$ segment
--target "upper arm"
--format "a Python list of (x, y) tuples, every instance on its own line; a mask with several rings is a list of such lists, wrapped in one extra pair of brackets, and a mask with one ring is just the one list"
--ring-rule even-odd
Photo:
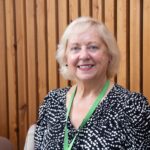
[(124, 109), (125, 114), (126, 128), (127, 135), (129, 134), (131, 138), (132, 136), (134, 140), (132, 141), (139, 143), (140, 143), (146, 146), (150, 146), (150, 104), (149, 106), (148, 101), (142, 94), (138, 93), (133, 93), (127, 98), (126, 103)]

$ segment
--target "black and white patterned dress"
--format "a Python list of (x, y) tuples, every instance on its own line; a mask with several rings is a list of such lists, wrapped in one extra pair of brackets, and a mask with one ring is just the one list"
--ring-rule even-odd
[[(142, 94), (138, 93), (132, 93), (129, 91), (116, 84), (111, 90), (105, 99), (98, 106), (88, 122), (86, 124), (83, 129), (79, 131), (74, 128), (69, 119), (68, 122), (67, 121), (69, 140), (72, 140), (75, 134), (79, 132), (79, 133), (73, 146), (72, 150), (150, 150), (150, 106), (149, 106), (146, 98)], [(66, 116), (66, 95), (69, 90), (69, 86), (68, 88), (58, 89), (51, 91), (45, 98), (43, 103), (40, 108), (39, 112), (39, 116), (34, 137), (36, 150), (63, 150), (64, 133), (64, 129)]]

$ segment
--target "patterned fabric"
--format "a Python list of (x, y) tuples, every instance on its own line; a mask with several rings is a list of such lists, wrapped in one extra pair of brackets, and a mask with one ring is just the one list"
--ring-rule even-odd
[[(79, 131), (74, 128), (69, 119), (67, 123), (69, 132), (69, 141), (73, 139), (74, 135), (78, 132), (80, 132), (73, 146), (72, 150), (150, 150), (150, 106), (149, 106), (146, 98), (142, 94), (138, 93), (132, 93), (126, 89), (116, 84), (111, 90), (106, 97), (98, 106), (88, 122), (86, 124), (83, 129)], [(40, 108), (39, 112), (39, 116), (34, 137), (36, 150), (63, 150), (64, 132), (66, 113), (66, 95), (69, 89), (69, 88), (58, 89), (51, 91), (45, 98), (43, 103)]]

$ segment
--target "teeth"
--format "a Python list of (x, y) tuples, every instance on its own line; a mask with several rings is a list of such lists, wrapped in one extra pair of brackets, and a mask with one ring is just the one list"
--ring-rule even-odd
[(78, 66), (79, 68), (83, 68), (83, 69), (87, 68), (91, 68), (95, 66), (93, 65), (81, 65), (83, 66)]

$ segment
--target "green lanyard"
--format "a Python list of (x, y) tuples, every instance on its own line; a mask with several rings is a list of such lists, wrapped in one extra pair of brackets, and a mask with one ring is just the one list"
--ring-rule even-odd
[[(102, 99), (103, 97), (106, 93), (108, 89), (109, 85), (109, 80), (107, 80), (102, 90), (99, 94), (95, 101), (91, 107), (85, 118), (83, 120), (79, 128), (79, 130), (84, 126), (91, 116)], [(65, 129), (64, 142), (64, 150), (71, 150), (72, 147), (77, 136), (79, 132), (79, 131), (78, 131), (69, 145), (68, 140), (68, 131), (67, 124), (68, 116), (69, 116), (72, 105), (75, 95), (77, 88), (75, 88), (75, 90), (71, 96), (70, 102), (68, 108), (66, 118), (66, 123), (65, 127), (64, 131)]]

